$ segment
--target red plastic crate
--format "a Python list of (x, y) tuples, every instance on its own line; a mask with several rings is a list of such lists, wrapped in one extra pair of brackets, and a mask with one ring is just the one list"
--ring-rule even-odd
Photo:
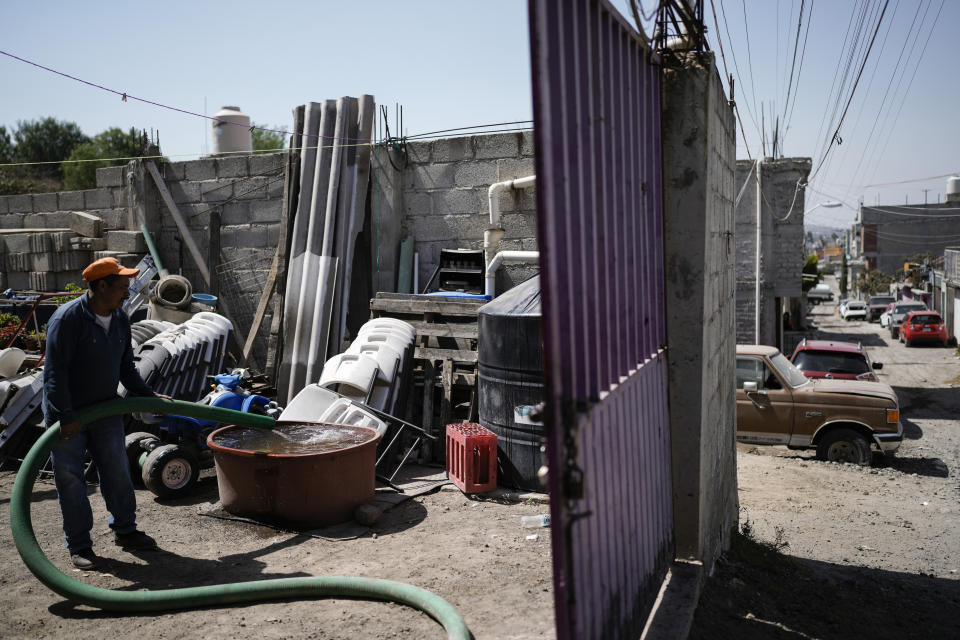
[(476, 493), (489, 491), (497, 488), (497, 435), (477, 423), (460, 423), (446, 425), (446, 467), (448, 476), (463, 493)]

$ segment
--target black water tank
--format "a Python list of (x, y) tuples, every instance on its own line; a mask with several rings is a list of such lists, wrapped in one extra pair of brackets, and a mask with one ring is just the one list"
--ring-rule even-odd
[(498, 484), (529, 490), (544, 491), (536, 473), (542, 464), (540, 449), (545, 437), (543, 425), (530, 420), (528, 415), (532, 407), (542, 402), (544, 397), (539, 276), (535, 276), (485, 305), (479, 311), (478, 323), (479, 417), (480, 423), (498, 435)]

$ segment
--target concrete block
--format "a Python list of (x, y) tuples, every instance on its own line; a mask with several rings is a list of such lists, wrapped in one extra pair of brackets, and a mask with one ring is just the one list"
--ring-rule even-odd
[[(414, 141), (407, 144), (406, 151), (406, 159), (408, 165), (422, 165), (431, 163), (431, 141), (426, 141), (418, 142)], [(392, 154), (392, 156), (396, 162), (396, 156)], [(384, 161), (390, 162), (385, 157)]]
[(31, 256), (35, 254), (25, 253), (12, 253), (8, 252), (5, 257), (4, 262), (6, 271), (11, 272), (26, 272), (30, 270), (31, 260)]
[(250, 213), (249, 208), (251, 203), (243, 201), (234, 201), (226, 204), (220, 207), (221, 225), (225, 226), (245, 224), (249, 223)]
[(123, 266), (129, 268), (136, 268), (146, 251), (142, 252), (134, 253), (121, 253), (116, 256)]
[(216, 179), (216, 167), (214, 159), (200, 159), (202, 160), (189, 161), (184, 163), (185, 176), (186, 180), (192, 181), (211, 180)]
[(536, 238), (524, 238), (521, 242), (521, 250), (528, 251), (538, 251), (538, 242)]
[(201, 191), (199, 183), (186, 181), (168, 183), (168, 187), (175, 203), (179, 204), (193, 202), (199, 202), (201, 199)]
[(73, 284), (85, 288), (86, 284), (82, 282), (82, 273), (65, 271), (63, 272), (52, 274), (54, 279), (54, 286), (56, 291), (63, 291), (67, 290), (68, 285)]
[(216, 173), (217, 177), (222, 178), (247, 177), (248, 173), (247, 156), (230, 156), (216, 159)]
[(71, 216), (69, 211), (55, 211), (54, 212), (27, 214), (24, 220), (25, 225), (29, 228), (65, 229), (70, 227)]
[(4, 244), (8, 253), (28, 253), (32, 252), (31, 234), (25, 233), (18, 233), (14, 234), (4, 234)]
[(125, 252), (109, 250), (103, 251), (95, 251), (93, 254), (93, 261), (109, 257), (118, 258)]
[(84, 209), (88, 210), (93, 209), (105, 209), (113, 206), (113, 197), (110, 189), (106, 188), (84, 190)]
[(123, 185), (124, 166), (114, 166), (112, 167), (100, 168), (96, 170), (96, 183), (98, 187), (119, 187)]
[[(264, 199), (268, 194), (268, 188), (270, 181), (277, 178), (257, 176), (238, 182), (235, 186), (235, 197), (240, 200)], [(282, 179), (277, 182), (282, 185)]]
[(100, 237), (82, 237), (78, 236), (71, 239), (70, 243), (72, 250), (103, 251), (107, 250), (107, 243), (106, 238)]
[(28, 234), (29, 250), (32, 253), (41, 253), (48, 252), (53, 250), (51, 234), (47, 233), (33, 233)]
[[(486, 190), (479, 188), (475, 189), (456, 189), (432, 192), (433, 206), (432, 210), (434, 214), (460, 214), (471, 213), (475, 214), (488, 213), (487, 197)], [(407, 215), (412, 215), (419, 212), (407, 210)]]
[(16, 213), (8, 213), (0, 215), (0, 229), (20, 229), (25, 228), (24, 222), (25, 216), (24, 214)]
[(123, 209), (116, 209), (111, 208), (88, 212), (99, 217), (103, 222), (103, 230), (121, 229), (125, 229), (125, 224), (126, 211)]
[(226, 226), (221, 229), (221, 244), (225, 247), (234, 247), (257, 248), (271, 246), (270, 240), (268, 236), (270, 225), (240, 225), (238, 226)]
[(280, 235), (280, 224), (278, 223), (266, 225), (266, 236), (267, 248), (273, 249), (279, 245)]
[(531, 157), (535, 155), (534, 142), (534, 135), (533, 131), (525, 131), (520, 133), (520, 155), (524, 157)]
[(456, 167), (453, 177), (453, 183), (458, 188), (486, 187), (498, 181), (498, 168), (495, 161), (485, 161), (483, 162), (463, 163), (455, 165)]
[(185, 172), (185, 162), (174, 162), (172, 163), (164, 163), (159, 167), (162, 171), (162, 175), (166, 181), (181, 181), (186, 179)]
[(46, 272), (31, 272), (28, 274), (29, 280), (28, 288), (40, 292), (52, 292), (55, 287), (55, 284), (53, 274)]
[(127, 253), (147, 253), (147, 248), (145, 240), (140, 231), (134, 231), (115, 230), (105, 232), (108, 250)]
[(10, 196), (0, 196), (0, 215), (4, 215), (9, 213), (9, 200)]
[(6, 275), (7, 277), (7, 287), (12, 288), (15, 290), (23, 290), (30, 289), (30, 281), (29, 272), (21, 271), (16, 272), (8, 271)]
[(71, 231), (67, 232), (56, 232), (50, 234), (53, 251), (59, 253), (72, 250), (71, 240), (77, 236), (77, 234)]
[(52, 212), (58, 210), (58, 201), (57, 192), (50, 193), (34, 194), (33, 197), (33, 210), (36, 212)]
[(271, 154), (260, 154), (248, 156), (247, 158), (249, 169), (249, 176), (260, 176), (276, 174), (282, 175), (284, 163), (284, 153), (273, 153)]
[[(409, 167), (404, 173), (405, 186), (417, 189), (443, 189), (453, 187), (455, 182), (455, 168), (468, 165), (458, 165), (454, 163), (446, 163), (444, 164), (431, 164)], [(471, 184), (467, 185), (461, 185), (457, 186), (476, 186)]]
[(535, 166), (532, 158), (518, 159), (514, 158), (510, 159), (497, 160), (498, 170), (498, 181), (510, 180), (535, 175)]
[(483, 234), (488, 224), (488, 219), (475, 215), (445, 215), (441, 216), (430, 216), (416, 217), (410, 219), (412, 233), (418, 242), (441, 241), (457, 240), (459, 247), (463, 247), (463, 242), (482, 240)]
[(254, 223), (278, 223), (280, 219), (282, 210), (282, 202), (279, 198), (269, 200), (252, 200), (247, 203), (236, 203), (239, 204), (247, 204), (249, 208), (248, 215), (248, 221)]
[(470, 137), (461, 137), (457, 138), (447, 138), (435, 140), (431, 143), (432, 145), (431, 158), (433, 162), (441, 163), (444, 162), (458, 162), (473, 159), (474, 155), (473, 147)]
[(58, 205), (57, 209), (61, 211), (83, 210), (85, 208), (83, 191), (68, 191), (64, 192), (58, 192)]
[(536, 231), (536, 217), (528, 214), (503, 214), (500, 219), (505, 230), (505, 238), (535, 238), (537, 234)]
[(473, 137), (474, 154), (476, 159), (514, 158), (519, 154), (519, 141), (516, 134), (508, 133), (506, 134), (480, 135)]
[(116, 188), (112, 190), (114, 207), (127, 207), (128, 203), (128, 189), (124, 187), (125, 188)]
[(8, 202), (10, 212), (21, 213), (29, 213), (33, 211), (32, 196), (31, 194), (22, 194), (18, 195), (10, 196)]
[(270, 178), (267, 186), (266, 193), (267, 197), (274, 199), (279, 199), (283, 197), (283, 175)]
[[(403, 199), (404, 213), (408, 216), (416, 216), (431, 215), (434, 211), (432, 203), (433, 197), (430, 192), (407, 191), (404, 195)], [(448, 193), (445, 190), (435, 193)]]
[(215, 181), (207, 182), (200, 184), (201, 198), (201, 202), (221, 202), (233, 198), (236, 181), (230, 180), (217, 180)]

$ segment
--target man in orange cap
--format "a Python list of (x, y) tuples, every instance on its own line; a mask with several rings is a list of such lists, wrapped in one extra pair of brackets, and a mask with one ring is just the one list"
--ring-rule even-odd
[(43, 408), (46, 426), (60, 422), (60, 440), (52, 452), (54, 476), (61, 509), (67, 546), (74, 566), (81, 569), (94, 569), (98, 559), (93, 551), (90, 533), (94, 521), (86, 490), (84, 455), (88, 450), (98, 469), (101, 493), (110, 513), (109, 526), (113, 529), (116, 544), (126, 550), (155, 549), (156, 542), (136, 527), (136, 500), (125, 449), (125, 434), (121, 416), (112, 416), (81, 426), (75, 410), (117, 397), (118, 386), (121, 381), (131, 395), (157, 396), (142, 379), (134, 365), (129, 317), (120, 309), (129, 295), (129, 280), (140, 271), (124, 267), (114, 258), (103, 258), (92, 263), (81, 273), (89, 289), (85, 294), (60, 307), (47, 324)]

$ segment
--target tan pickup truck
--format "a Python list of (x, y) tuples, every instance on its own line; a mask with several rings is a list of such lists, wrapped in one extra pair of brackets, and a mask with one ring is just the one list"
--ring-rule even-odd
[(792, 449), (816, 449), (818, 459), (867, 465), (872, 461), (872, 444), (883, 454), (893, 453), (899, 448), (903, 435), (897, 396), (889, 385), (877, 382), (807, 378), (774, 347), (755, 345), (738, 345), (736, 358), (737, 440), (746, 443), (787, 446)]

